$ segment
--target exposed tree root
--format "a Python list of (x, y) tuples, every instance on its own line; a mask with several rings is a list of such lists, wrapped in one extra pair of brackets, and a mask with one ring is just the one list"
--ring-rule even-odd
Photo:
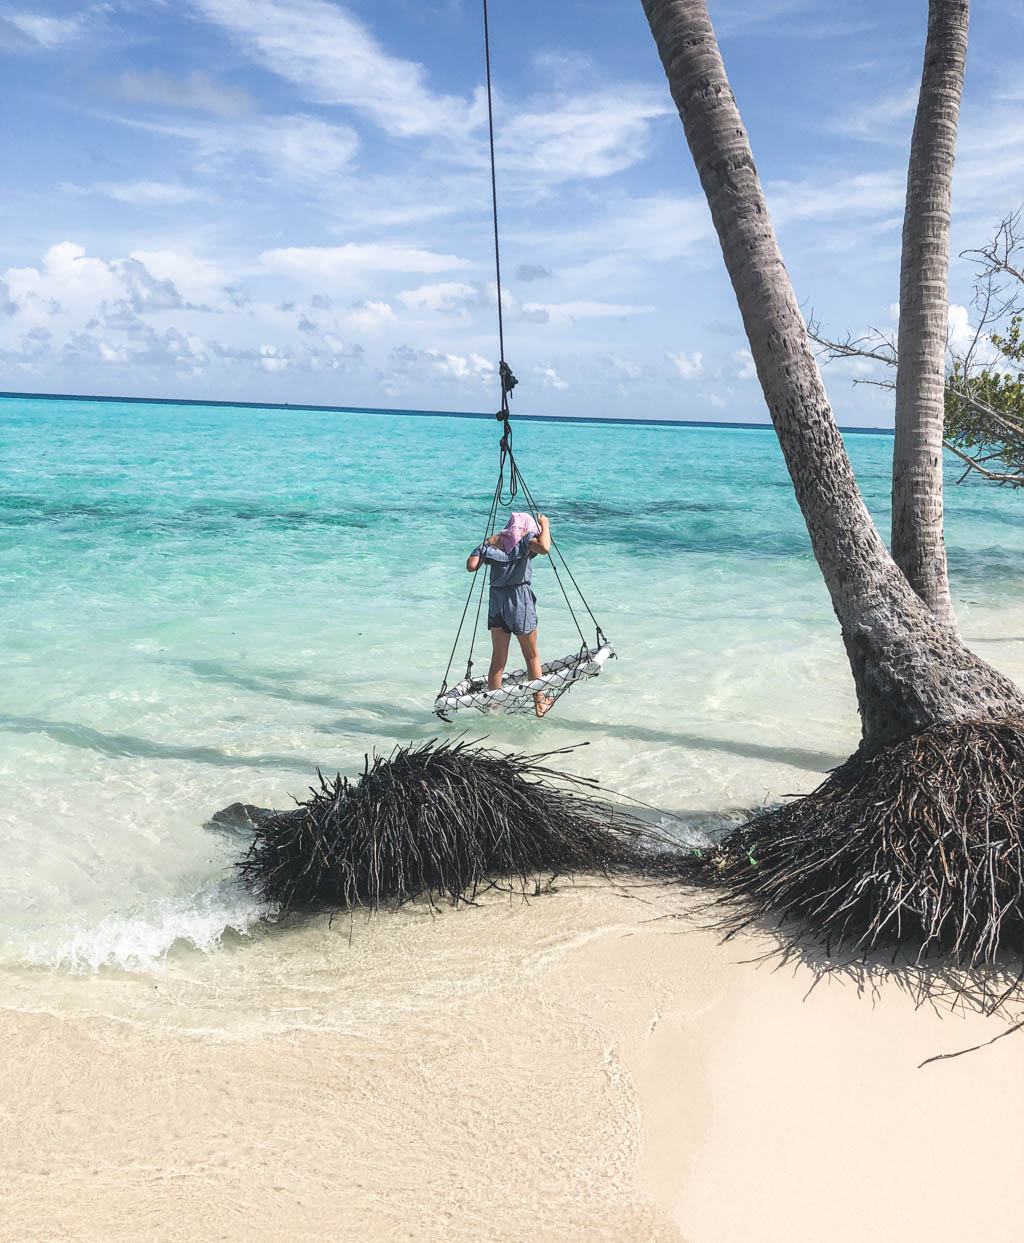
[(935, 727), (891, 745), (868, 759), (855, 756), (833, 772), (812, 794), (759, 815), (726, 837), (713, 862), (729, 908), (727, 924), (733, 931), (765, 918), (793, 921), (828, 947), (868, 951), (903, 946), (916, 950), (918, 962), (938, 952), (957, 967), (989, 966), (1024, 955), (1024, 719), (999, 721), (963, 722)]
[(675, 875), (697, 865), (693, 855), (679, 851), (647, 825), (600, 798), (594, 781), (550, 769), (544, 762), (562, 751), (533, 756), (511, 755), (478, 746), (434, 740), (423, 745), (397, 748), (387, 757), (367, 757), (364, 773), (353, 783), (343, 777), (324, 779), (294, 811), (255, 813), (253, 842), (238, 866), (245, 885), (252, 893), (285, 909), (367, 906), (419, 897), (470, 900), (484, 887), (499, 882), (529, 892), (551, 874), (631, 872), (647, 875)]

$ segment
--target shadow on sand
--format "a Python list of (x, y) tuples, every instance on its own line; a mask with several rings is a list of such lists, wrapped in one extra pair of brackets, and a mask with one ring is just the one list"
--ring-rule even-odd
[[(692, 888), (698, 899), (684, 914), (669, 913), (660, 917), (719, 934), (725, 943), (740, 934), (762, 945), (741, 961), (774, 973), (786, 973), (807, 981), (805, 1000), (822, 984), (838, 982), (849, 987), (873, 1006), (880, 1002), (885, 991), (895, 988), (910, 998), (916, 1008), (927, 1007), (939, 1016), (961, 1013), (982, 1014), (1003, 1025), (993, 1027), (992, 1038), (970, 1047), (937, 1048), (918, 1068), (981, 1050), (1008, 1036), (1024, 1031), (1024, 963), (1006, 957), (994, 967), (962, 967), (936, 956), (918, 958), (916, 946), (909, 944), (894, 952), (862, 953), (854, 947), (827, 947), (801, 930), (796, 924), (775, 924), (761, 918), (743, 919), (732, 904), (725, 902), (711, 879)], [(653, 881), (655, 887), (669, 882)]]

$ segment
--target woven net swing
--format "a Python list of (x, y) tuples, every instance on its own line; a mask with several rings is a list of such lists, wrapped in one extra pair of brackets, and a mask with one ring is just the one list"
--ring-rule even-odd
[[(605, 635), (554, 537), (547, 557), (581, 643), (578, 650), (542, 665), (540, 678), (531, 679), (524, 668), (505, 673), (500, 689), (489, 690), (487, 676), (474, 676), (474, 655), (489, 576), (478, 569), (470, 586), (441, 687), (435, 700), (434, 712), (445, 721), (457, 710), (472, 708), (482, 712), (501, 712), (512, 715), (534, 715), (534, 696), (540, 692), (554, 702), (580, 682), (599, 676), (607, 660), (615, 657), (615, 650)], [(502, 364), (503, 406), (497, 417), (503, 421), (498, 480), (492, 497), (483, 543), (495, 532), (499, 507), (510, 505), (521, 494), (539, 529), (539, 510), (512, 452), (507, 400), (516, 381), (506, 364)], [(464, 677), (451, 687), (448, 680), (471, 613), (472, 619)], [(583, 612), (593, 626), (594, 642), (589, 642), (580, 619)], [(579, 600), (574, 603), (566, 582)]]
[[(487, 676), (473, 676), (473, 659), (488, 576), (478, 570), (469, 590), (441, 686), (434, 703), (434, 713), (446, 721), (456, 710), (467, 709), (516, 715), (533, 715), (538, 692), (555, 702), (576, 685), (599, 675), (607, 661), (615, 657), (614, 647), (609, 643), (556, 541), (552, 538), (548, 560), (581, 642), (578, 650), (542, 665), (540, 678), (530, 679), (526, 668), (504, 673), (502, 687), (490, 690)], [(539, 509), (513, 455), (510, 399), (517, 380), (505, 358), (490, 46), (487, 0), (482, 0), (490, 151), (491, 197), (496, 284), (501, 406), (495, 417), (502, 423), (498, 475), (485, 528), (484, 543), (494, 534), (499, 508), (513, 503), (521, 494), (539, 529)], [(448, 681), (470, 612), (473, 616), (464, 677), (451, 687)], [(589, 643), (576, 608), (585, 612), (593, 626), (594, 642)], [(562, 573), (578, 596), (579, 606), (574, 606)]]

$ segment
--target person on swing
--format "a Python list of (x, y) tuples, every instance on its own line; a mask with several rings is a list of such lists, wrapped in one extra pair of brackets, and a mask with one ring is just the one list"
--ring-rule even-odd
[[(484, 562), (490, 567), (488, 623), (492, 641), (492, 654), (488, 677), (488, 690), (501, 689), (512, 634), (518, 638), (530, 679), (539, 679), (542, 675), (538, 651), (536, 597), (531, 586), (533, 556), (549, 554), (551, 546), (550, 524), (547, 516), (516, 512), (512, 514), (504, 528), (488, 538), (468, 555), (466, 570), (474, 574)], [(537, 691), (533, 696), (537, 718), (543, 717), (553, 705), (554, 697)]]

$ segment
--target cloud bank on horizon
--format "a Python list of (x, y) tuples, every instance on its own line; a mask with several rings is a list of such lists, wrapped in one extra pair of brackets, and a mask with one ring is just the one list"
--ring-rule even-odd
[[(496, 404), (496, 326), (479, 4), (469, 0), (204, 0), (73, 3), (0, 3), (6, 148), (5, 227), (0, 235), (0, 388), (486, 411)], [(521, 412), (758, 421), (766, 416), (719, 251), (638, 0), (568, 0), (560, 6), (492, 3), (507, 354), (521, 381), (514, 404)], [(893, 324), (905, 167), (924, 37), (924, 8), (867, 1), (849, 16), (822, 0), (712, 0), (711, 7), (795, 285), (806, 308), (837, 333)], [(982, 243), (1024, 196), (1016, 46), (1024, 17), (976, 2), (955, 189), (954, 251)], [(875, 387), (851, 387), (849, 364), (825, 375), (842, 423), (891, 424), (891, 396)], [(953, 265), (951, 325), (962, 333), (970, 318), (971, 269), (962, 261)]]

